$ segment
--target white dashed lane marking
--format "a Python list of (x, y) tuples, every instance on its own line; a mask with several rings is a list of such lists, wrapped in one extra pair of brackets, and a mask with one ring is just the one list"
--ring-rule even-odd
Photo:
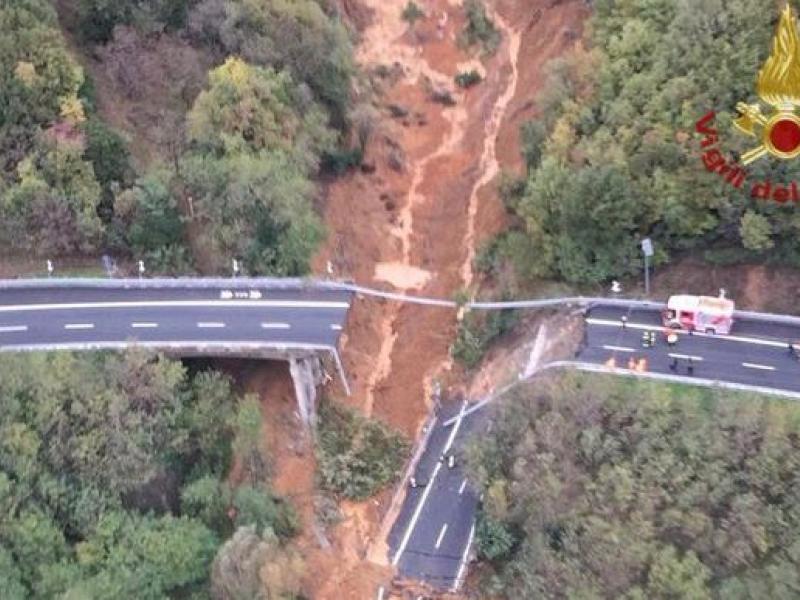
[(759, 364), (743, 362), (742, 365), (743, 367), (758, 370), (771, 371), (775, 371), (777, 367), (767, 365), (763, 365)]
[(695, 362), (700, 362), (704, 360), (702, 356), (689, 355), (673, 353), (669, 353), (668, 356), (671, 358), (682, 360), (691, 360)]
[(467, 481), (468, 480), (464, 479), (459, 489), (458, 494), (461, 495), (462, 495), (465, 489)]
[(132, 328), (143, 329), (151, 329), (158, 328), (158, 323), (142, 322), (138, 322), (136, 323), (132, 323), (131, 326)]
[[(723, 335), (711, 334), (703, 332), (695, 331), (691, 335), (701, 338), (713, 338), (725, 341), (747, 343), (757, 345), (781, 348), (787, 348), (787, 343), (774, 340), (744, 337), (733, 335)], [(664, 328), (663, 326), (645, 324), (627, 323), (625, 328), (636, 330), (663, 332)], [(593, 325), (615, 327), (622, 327), (621, 322), (609, 320), (592, 318), (587, 318), (586, 323)], [(681, 335), (689, 335), (687, 331), (676, 329), (675, 333)]]
[(444, 524), (437, 538), (435, 545), (435, 549), (439, 549), (444, 537), (447, 530), (448, 526), (447, 524)]
[(17, 326), (0, 326), (0, 333), (4, 333), (19, 332), (27, 331), (28, 327), (25, 325), (21, 325)]
[(331, 323), (330, 328), (335, 331), (340, 331), (342, 330), (342, 326), (338, 324), (332, 324)]
[(67, 324), (63, 327), (68, 330), (86, 330), (93, 329), (95, 326), (91, 323), (79, 323), (75, 324)]
[(198, 328), (223, 328), (226, 326), (225, 323), (221, 322), (198, 322), (197, 324)]
[(621, 352), (632, 353), (636, 351), (633, 348), (617, 346), (609, 345), (603, 345), (603, 348), (607, 350), (613, 351), (617, 351)]
[(261, 323), (261, 327), (265, 329), (286, 330), (291, 329), (291, 325), (286, 323), (275, 323), (267, 322), (265, 323)]

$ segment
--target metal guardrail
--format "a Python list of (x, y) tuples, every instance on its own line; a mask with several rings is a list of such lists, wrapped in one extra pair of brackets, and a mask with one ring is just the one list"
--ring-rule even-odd
[(244, 277), (230, 278), (195, 278), (189, 277), (167, 278), (59, 278), (16, 279), (0, 280), (0, 289), (38, 289), (52, 287), (74, 288), (78, 287), (118, 289), (179, 288), (248, 288), (255, 287), (279, 289), (317, 289), (349, 291), (347, 283), (307, 278), (274, 278), (268, 277), (248, 278)]
[[(271, 278), (267, 277), (251, 278), (242, 277), (232, 278), (188, 278), (129, 278), (121, 279), (107, 278), (52, 278), (0, 280), (0, 290), (7, 289), (61, 287), (84, 287), (133, 289), (190, 287), (195, 288), (259, 288), (337, 291), (343, 291), (395, 301), (435, 307), (458, 308), (462, 305), (452, 300), (412, 295), (381, 290), (348, 282), (309, 278)], [(463, 306), (468, 309), (481, 310), (532, 309), (575, 305), (589, 307), (598, 306), (653, 310), (662, 310), (667, 306), (662, 302), (643, 300), (576, 296), (567, 297), (496, 302), (465, 302)], [(744, 311), (735, 311), (734, 317), (766, 322), (800, 326), (800, 316)]]

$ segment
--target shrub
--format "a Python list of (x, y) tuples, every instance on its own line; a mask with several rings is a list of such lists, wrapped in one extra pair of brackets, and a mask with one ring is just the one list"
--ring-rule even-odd
[(370, 497), (396, 478), (406, 456), (408, 445), (402, 437), (377, 421), (365, 419), (351, 410), (327, 400), (320, 407), (317, 450), (318, 472), (321, 487), (333, 493), (352, 499), (360, 500)]
[(489, 345), (493, 340), (509, 331), (517, 321), (517, 312), (511, 308), (497, 311), (490, 311), (482, 313), (471, 312), (466, 315), (459, 325), (456, 339), (451, 349), (451, 356), (468, 368), (473, 368), (479, 363)]
[(299, 528), (299, 519), (293, 507), (284, 499), (270, 492), (249, 486), (241, 486), (234, 493), (233, 503), (236, 510), (235, 527), (255, 526), (258, 532), (262, 533), (268, 530), (272, 532), (280, 538), (285, 540), (295, 535)]
[(227, 510), (231, 500), (231, 491), (228, 485), (214, 476), (209, 475), (200, 478), (184, 486), (181, 492), (181, 510), (184, 515), (200, 519), (206, 526), (224, 537), (230, 533), (230, 521), (227, 515)]
[(480, 513), (477, 520), (475, 534), (476, 532), (476, 547), (479, 556), (491, 561), (506, 558), (512, 550), (515, 542), (514, 537), (505, 524), (501, 521), (494, 519), (485, 513)]
[(409, 0), (409, 1), (404, 8), (401, 14), (402, 19), (407, 22), (412, 28), (418, 19), (425, 17), (425, 14), (413, 0)]
[(321, 494), (314, 497), (314, 509), (317, 522), (324, 527), (327, 528), (334, 526), (343, 520), (343, 516), (335, 499), (326, 494)]
[(454, 78), (456, 84), (462, 88), (468, 88), (482, 81), (482, 78), (476, 69), (471, 69), (473, 70), (457, 73)]
[(350, 149), (339, 149), (324, 153), (321, 162), (321, 169), (325, 172), (341, 175), (352, 168), (358, 167), (363, 161), (364, 152), (360, 147)]
[(111, 184), (115, 182), (123, 186), (130, 186), (133, 173), (133, 169), (130, 163), (130, 154), (125, 139), (118, 133), (98, 119), (91, 118), (82, 125), (86, 138), (86, 146), (83, 158), (92, 163), (96, 179), (103, 186), (104, 190), (110, 189)]
[(80, 32), (87, 41), (97, 43), (104, 43), (110, 40), (117, 25), (133, 24), (144, 30), (178, 29), (185, 24), (188, 8), (194, 0), (80, 0), (78, 11)]
[(463, 33), (463, 41), (469, 46), (481, 44), (485, 53), (493, 53), (498, 47), (500, 40), (500, 35), (491, 19), (487, 15), (482, 0), (466, 0), (464, 4), (467, 21)]

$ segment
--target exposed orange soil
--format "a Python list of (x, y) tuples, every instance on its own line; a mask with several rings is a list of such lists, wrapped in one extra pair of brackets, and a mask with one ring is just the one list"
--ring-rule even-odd
[[(329, 260), (337, 277), (350, 278), (360, 283), (430, 296), (449, 297), (473, 281), (471, 263), (476, 245), (503, 226), (503, 211), (496, 192), (496, 176), (504, 169), (518, 167), (518, 139), (515, 129), (531, 113), (519, 113), (519, 106), (533, 97), (538, 89), (542, 65), (573, 42), (560, 34), (552, 41), (552, 31), (561, 31), (564, 22), (581, 22), (583, 2), (498, 2), (491, 15), (504, 37), (496, 54), (477, 65), (477, 52), (458, 48), (457, 37), (464, 24), (460, 2), (430, 0), (419, 4), (427, 16), (410, 31), (400, 17), (406, 0), (362, 0), (359, 10), (352, 1), (346, 3), (346, 13), (356, 13), (365, 25), (356, 57), (367, 73), (381, 65), (403, 74), (396, 80), (385, 76), (379, 101), (382, 114), (365, 154), (368, 168), (345, 176), (329, 186), (324, 214), (330, 237), (314, 262), (316, 272), (323, 273)], [(415, 437), (429, 409), (427, 397), (434, 378), (457, 381), (448, 355), (457, 320), (454, 310), (426, 308), (361, 298), (354, 305), (343, 344), (343, 359), (354, 392), (351, 398), (343, 400)], [(354, 541), (360, 548), (366, 538), (379, 538), (377, 518), (387, 510), (388, 498), (379, 498), (377, 510), (366, 510)], [(465, 92), (456, 88), (452, 76), (474, 66), (487, 75), (485, 81)], [(446, 107), (431, 100), (430, 88), (449, 90), (456, 104)], [(343, 598), (341, 586), (329, 595), (326, 586), (314, 598)], [(335, 581), (345, 581), (339, 568), (330, 577)], [(369, 569), (363, 559), (354, 570)], [(545, 17), (532, 19), (538, 8)], [(343, 535), (353, 536), (352, 528)]]
[(796, 269), (758, 265), (713, 266), (688, 257), (668, 266), (657, 268), (653, 279), (652, 294), (655, 299), (666, 299), (669, 294), (685, 293), (717, 295), (720, 288), (725, 288), (728, 297), (734, 299), (739, 309), (780, 313), (800, 314), (800, 307), (796, 301), (800, 296), (800, 272)]
[[(316, 493), (315, 478), (316, 463), (310, 434), (300, 434), (303, 430), (297, 414), (296, 401), (287, 363), (274, 361), (238, 361), (214, 361), (217, 367), (234, 375), (244, 392), (257, 394), (261, 401), (264, 416), (263, 431), (264, 450), (270, 461), (271, 485), (276, 492), (290, 499), (301, 519), (302, 529), (297, 539), (292, 542), (303, 557), (306, 567), (303, 585), (305, 595), (310, 598), (339, 598), (343, 600), (360, 600), (373, 597), (377, 587), (391, 579), (391, 569), (364, 563), (364, 556), (366, 552), (365, 531), (376, 518), (373, 504), (340, 506), (344, 520), (334, 528), (333, 535), (329, 535), (315, 523), (314, 497)], [(240, 479), (236, 464), (230, 475), (231, 482), (236, 482)], [(331, 546), (323, 549), (321, 540), (327, 541)]]

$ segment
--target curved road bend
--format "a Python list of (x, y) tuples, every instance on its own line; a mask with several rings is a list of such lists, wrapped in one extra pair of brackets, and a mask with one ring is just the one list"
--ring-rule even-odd
[[(788, 354), (788, 339), (800, 341), (800, 327), (746, 319), (737, 319), (731, 336), (681, 335), (675, 348), (668, 347), (662, 336), (658, 335), (656, 347), (642, 349), (642, 331), (662, 331), (659, 309), (633, 309), (596, 306), (587, 311), (584, 344), (577, 356), (579, 360), (603, 365), (613, 356), (618, 367), (626, 367), (629, 358), (647, 358), (649, 371), (687, 376), (687, 360), (681, 359), (675, 373), (670, 368), (672, 361), (670, 354), (694, 356), (694, 376), (701, 378), (800, 392), (800, 363)], [(474, 524), (479, 500), (463, 473), (459, 459), (452, 470), (439, 460), (443, 452), (454, 452), (457, 457), (470, 435), (491, 427), (486, 411), (470, 412), (459, 421), (460, 406), (448, 406), (440, 413), (414, 476), (424, 487), (409, 489), (401, 511), (389, 536), (390, 558), (402, 576), (424, 581), (440, 589), (453, 589), (462, 583), (474, 538)], [(622, 316), (627, 316), (626, 328), (622, 328)]]

